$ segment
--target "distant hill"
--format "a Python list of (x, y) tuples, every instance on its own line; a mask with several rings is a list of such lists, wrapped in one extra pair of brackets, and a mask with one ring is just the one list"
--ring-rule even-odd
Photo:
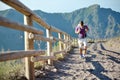
[[(78, 36), (74, 33), (74, 28), (75, 28), (79, 21), (83, 20), (85, 24), (87, 24), (90, 30), (88, 33), (88, 37), (91, 38), (109, 38), (113, 37), (120, 36), (120, 13), (112, 10), (113, 9), (107, 8), (109, 9), (103, 8), (102, 8), (98, 5), (97, 4), (84, 8), (73, 11), (69, 13), (47, 13), (40, 10), (35, 10), (34, 12), (40, 16), (40, 17), (50, 25), (58, 28), (70, 34), (71, 36), (76, 37)], [(18, 50), (24, 49), (24, 43), (23, 38), (24, 40), (23, 32), (19, 31), (17, 31), (9, 29), (2, 27), (0, 27), (0, 49), (3, 49), (8, 50), (6, 49), (15, 50), (13, 49)], [(12, 9), (7, 9), (9, 10), (0, 11), (0, 16), (3, 16), (9, 18), (9, 19), (23, 24), (23, 15), (20, 13)], [(34, 23), (34, 26), (39, 29), (41, 30), (41, 29), (45, 31), (46, 30), (38, 25), (39, 24)], [(36, 42), (35, 44), (36, 46), (38, 42)], [(53, 34), (54, 36), (54, 33)]]

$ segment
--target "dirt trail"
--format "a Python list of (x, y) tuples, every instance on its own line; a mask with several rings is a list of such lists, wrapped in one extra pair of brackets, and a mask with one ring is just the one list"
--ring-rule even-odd
[(88, 50), (88, 54), (86, 54), (86, 58), (84, 59), (81, 58), (79, 54), (79, 50), (80, 49), (76, 48), (71, 52), (67, 55), (63, 61), (58, 61), (55, 63), (55, 67), (56, 67), (58, 71), (56, 72), (51, 72), (47, 74), (47, 79), (42, 79), (45, 80), (120, 80), (120, 53), (115, 52), (111, 50), (112, 51), (105, 49), (105, 48), (102, 43), (95, 43), (90, 45)]

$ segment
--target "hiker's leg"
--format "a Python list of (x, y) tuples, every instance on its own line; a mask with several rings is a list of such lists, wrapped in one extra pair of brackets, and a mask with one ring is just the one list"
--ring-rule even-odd
[(80, 55), (82, 55), (82, 40), (80, 39), (78, 39), (78, 43), (80, 51)]
[(84, 54), (88, 53), (87, 52), (87, 46), (84, 46)]
[(88, 53), (87, 52), (87, 40), (85, 38), (83, 43), (84, 45), (84, 54)]
[(82, 52), (82, 48), (80, 48), (80, 55), (84, 54)]

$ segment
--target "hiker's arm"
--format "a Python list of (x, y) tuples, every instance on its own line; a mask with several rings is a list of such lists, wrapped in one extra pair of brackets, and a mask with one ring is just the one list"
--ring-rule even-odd
[(85, 29), (85, 30), (87, 33), (89, 29), (88, 28), (87, 26)]
[(88, 32), (88, 29), (85, 29), (86, 32)]
[(80, 33), (80, 29), (75, 29), (75, 33), (77, 34)]

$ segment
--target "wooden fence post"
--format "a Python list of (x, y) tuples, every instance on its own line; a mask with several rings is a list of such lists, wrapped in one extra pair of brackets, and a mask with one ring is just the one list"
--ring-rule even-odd
[[(62, 51), (62, 43), (63, 42), (59, 41), (59, 51)], [(58, 38), (61, 39), (62, 39), (62, 34), (60, 33), (58, 33)], [(63, 54), (61, 53), (62, 58), (63, 56)]]
[[(26, 57), (25, 60), (25, 75), (28, 80), (35, 80), (34, 71), (34, 64), (35, 63), (31, 62), (31, 57)], [(24, 42), (25, 40), (24, 47), (25, 45), (25, 50), (33, 50), (34, 48), (34, 46), (33, 39), (29, 39), (28, 35), (30, 34), (28, 32), (24, 32)], [(32, 26), (32, 21), (31, 16), (24, 16), (24, 24), (27, 25)]]
[(68, 40), (67, 38), (68, 42), (68, 52), (70, 49), (69, 45), (70, 47), (69, 36), (68, 34)]
[[(67, 47), (66, 46), (66, 43), (64, 43), (64, 51)], [(64, 33), (64, 41), (66, 41), (66, 35)]]
[(68, 34), (66, 39), (67, 41), (67, 51), (69, 51), (69, 35)]
[(74, 47), (76, 47), (76, 38), (74, 38), (73, 40), (74, 44), (73, 42)]
[[(47, 56), (51, 56), (52, 48), (52, 43), (48, 41), (47, 42)], [(46, 29), (46, 37), (49, 38), (51, 37), (51, 33), (50, 29)], [(48, 64), (52, 65), (53, 64), (52, 60), (48, 59)]]

